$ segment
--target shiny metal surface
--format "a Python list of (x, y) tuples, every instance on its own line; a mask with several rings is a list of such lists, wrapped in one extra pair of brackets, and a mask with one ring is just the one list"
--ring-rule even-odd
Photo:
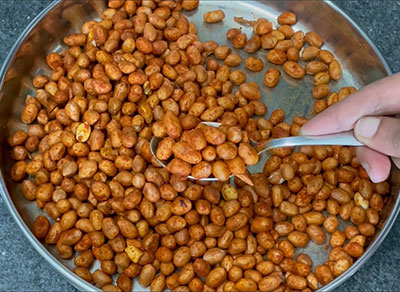
[[(24, 199), (19, 186), (10, 180), (11, 159), (9, 153), (10, 149), (6, 141), (8, 135), (17, 129), (26, 128), (20, 121), (20, 116), (26, 95), (34, 93), (32, 78), (38, 73), (49, 73), (45, 60), (45, 55), (52, 51), (59, 51), (63, 50), (62, 39), (68, 33), (77, 32), (86, 20), (99, 18), (106, 6), (104, 0), (56, 1), (34, 19), (16, 42), (5, 61), (0, 72), (0, 116), (1, 162), (0, 192), (5, 203), (23, 232), (38, 251), (59, 272), (81, 291), (100, 291), (76, 276), (70, 271), (74, 262), (61, 259), (53, 247), (43, 245), (35, 239), (30, 231), (34, 218), (42, 212), (35, 204)], [(332, 3), (320, 1), (287, 1), (202, 1), (198, 10), (185, 14), (198, 26), (199, 36), (202, 41), (213, 39), (222, 44), (228, 44), (225, 35), (228, 28), (242, 26), (234, 22), (233, 16), (241, 16), (249, 20), (264, 17), (270, 20), (276, 25), (276, 17), (283, 11), (294, 11), (299, 18), (295, 28), (305, 31), (314, 31), (321, 35), (325, 42), (325, 47), (334, 52), (344, 69), (343, 78), (338, 82), (332, 83), (332, 90), (337, 90), (344, 86), (354, 86), (358, 88), (375, 80), (390, 74), (390, 70), (381, 55), (360, 29)], [(310, 116), (312, 112), (312, 79), (308, 76), (302, 80), (293, 80), (283, 73), (280, 82), (275, 89), (262, 88), (262, 100), (268, 107), (270, 112), (277, 108), (283, 108), (287, 114), (286, 118), (289, 122), (296, 115)], [(392, 196), (385, 208), (382, 219), (378, 227), (379, 231), (362, 257), (348, 271), (320, 290), (329, 291), (350, 277), (374, 252), (389, 231), (399, 211), (399, 202), (398, 198), (400, 175), (398, 169), (393, 169), (390, 178)], [(202, 15), (206, 10), (223, 9), (226, 15), (224, 22), (214, 24), (202, 24)], [(325, 261), (327, 256), (326, 246), (317, 246), (310, 243), (304, 251), (310, 254), (315, 265)], [(243, 67), (239, 67), (248, 75), (248, 81), (255, 81), (262, 85), (263, 74), (250, 72)], [(265, 52), (261, 50), (255, 54), (266, 62), (264, 70), (275, 66), (265, 61)], [(133, 290), (140, 291), (144, 290), (135, 282)], [(251, 29), (243, 26), (243, 31), (250, 36)], [(243, 56), (244, 51), (236, 51)]]
[(343, 132), (335, 134), (316, 136), (299, 136), (273, 139), (269, 141), (263, 145), (263, 149), (259, 153), (259, 155), (266, 151), (274, 148), (283, 147), (309, 146), (316, 145), (331, 145), (354, 146), (363, 146), (363, 144), (357, 140), (354, 136), (354, 132), (352, 131)]

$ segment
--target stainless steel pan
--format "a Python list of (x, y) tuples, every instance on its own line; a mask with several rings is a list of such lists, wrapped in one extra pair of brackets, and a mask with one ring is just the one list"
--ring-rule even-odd
[[(47, 72), (45, 57), (50, 51), (62, 51), (62, 39), (66, 34), (78, 31), (83, 23), (90, 19), (98, 19), (107, 4), (105, 0), (57, 1), (51, 4), (34, 19), (17, 40), (5, 61), (0, 72), (0, 130), (1, 164), (0, 190), (4, 201), (22, 231), (41, 255), (73, 285), (81, 291), (100, 291), (76, 276), (70, 270), (73, 266), (73, 262), (64, 260), (59, 257), (54, 247), (44, 245), (37, 241), (30, 231), (34, 219), (40, 213), (35, 204), (24, 199), (19, 186), (10, 180), (10, 170), (13, 162), (8, 154), (10, 150), (6, 141), (8, 134), (25, 127), (20, 122), (20, 116), (26, 95), (33, 93), (32, 77), (40, 72)], [(316, 1), (286, 1), (202, 1), (198, 9), (187, 14), (190, 20), (197, 24), (201, 41), (213, 39), (221, 43), (226, 43), (225, 34), (228, 28), (241, 26), (233, 21), (233, 16), (240, 16), (249, 20), (264, 17), (272, 21), (283, 11), (294, 11), (299, 18), (295, 28), (305, 31), (315, 31), (323, 37), (326, 47), (332, 51), (343, 65), (344, 71), (343, 78), (333, 86), (334, 91), (346, 85), (359, 87), (390, 74), (390, 70), (382, 56), (364, 33), (343, 12), (330, 2)], [(270, 112), (279, 107), (284, 109), (290, 121), (294, 115), (310, 115), (312, 111), (312, 80), (309, 76), (299, 82), (282, 74), (280, 84), (274, 90), (263, 88), (263, 101), (268, 107)], [(363, 256), (346, 272), (327, 286), (323, 287), (320, 291), (329, 291), (341, 284), (353, 274), (371, 257), (391, 228), (399, 212), (399, 202), (398, 198), (400, 178), (398, 169), (393, 169), (390, 178), (392, 196), (387, 202), (377, 233)], [(202, 17), (205, 10), (224, 9), (226, 16), (225, 20), (221, 23), (211, 25), (203, 24)], [(324, 247), (310, 244), (305, 250), (312, 258), (315, 265), (327, 260), (328, 252)], [(261, 86), (263, 74), (250, 72), (241, 67), (248, 73), (248, 80), (257, 81)], [(265, 51), (255, 53), (265, 61)], [(244, 31), (251, 35), (251, 28), (243, 27)], [(143, 290), (136, 282), (133, 290)], [(265, 69), (273, 67), (270, 63), (265, 62)]]

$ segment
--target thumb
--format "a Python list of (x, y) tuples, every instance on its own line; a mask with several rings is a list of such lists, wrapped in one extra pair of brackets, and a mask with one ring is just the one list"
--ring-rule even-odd
[(387, 155), (396, 157), (400, 157), (400, 120), (398, 119), (385, 117), (367, 116), (359, 119), (354, 128), (355, 135), (358, 140), (370, 148)]

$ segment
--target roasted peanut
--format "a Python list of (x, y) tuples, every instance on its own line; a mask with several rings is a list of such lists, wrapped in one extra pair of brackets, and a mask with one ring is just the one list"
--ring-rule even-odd
[(245, 60), (245, 67), (251, 71), (255, 72), (259, 72), (259, 71), (263, 70), (264, 66), (264, 65), (261, 59), (253, 57), (250, 57)]
[(225, 17), (225, 15), (223, 11), (221, 10), (214, 10), (216, 11), (212, 11), (206, 12), (203, 16), (203, 18), (204, 22), (209, 23), (216, 23), (222, 21)]
[(342, 73), (342, 69), (340, 64), (337, 60), (333, 60), (333, 61), (329, 63), (329, 73), (330, 77), (334, 80), (339, 80), (341, 77)]
[(286, 73), (290, 76), (296, 79), (298, 79), (302, 78), (305, 74), (305, 70), (297, 63), (293, 61), (288, 61), (283, 64), (283, 68)]
[(283, 12), (278, 18), (278, 23), (282, 25), (288, 24), (286, 25), (292, 25), (296, 23), (297, 19), (295, 14), (291, 12)]
[(267, 55), (267, 60), (274, 64), (279, 65), (283, 64), (286, 62), (287, 58), (285, 52), (279, 49), (273, 49), (269, 51)]

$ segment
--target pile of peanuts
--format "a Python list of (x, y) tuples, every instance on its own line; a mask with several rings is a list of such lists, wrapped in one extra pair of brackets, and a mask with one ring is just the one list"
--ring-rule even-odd
[[(191, 117), (190, 124), (187, 117), (181, 122), (174, 115), (163, 117), (167, 120), (156, 122), (153, 126), (153, 135), (163, 139), (159, 145), (156, 156), (161, 160), (173, 158), (168, 165), (169, 172), (183, 176), (191, 175), (196, 179), (206, 178), (212, 175), (222, 181), (227, 181), (231, 174), (244, 177), (247, 165), (253, 165), (258, 162), (257, 151), (247, 142), (252, 141), (257, 143), (273, 138), (288, 136), (288, 130), (271, 136), (270, 127), (257, 128), (251, 121), (254, 115), (261, 116), (266, 115), (267, 109), (259, 100), (262, 95), (256, 82), (246, 82), (246, 75), (239, 70), (231, 72), (230, 68), (239, 66), (243, 58), (226, 46), (219, 46), (213, 41), (202, 43), (206, 58), (210, 53), (225, 63), (221, 66), (212, 59), (204, 59), (207, 70), (216, 70), (215, 79), (222, 81), (221, 97), (213, 98), (213, 105), (209, 104), (208, 97), (213, 96), (220, 92), (210, 89), (211, 83), (202, 83), (206, 76), (200, 54), (196, 52), (196, 57), (192, 56), (196, 50), (192, 48), (196, 37), (186, 37), (177, 39), (178, 48), (187, 49), (189, 61), (195, 59), (193, 77), (200, 85), (201, 96), (197, 98), (192, 95), (189, 103), (186, 98), (182, 98), (181, 112), (187, 113)], [(232, 46), (236, 49), (244, 49), (249, 54), (253, 54), (261, 48), (267, 50), (266, 59), (274, 65), (283, 65), (283, 70), (291, 77), (297, 79), (303, 78), (305, 74), (314, 75), (314, 86), (312, 94), (315, 99), (314, 110), (317, 114), (355, 91), (355, 87), (344, 87), (337, 93), (331, 92), (328, 83), (332, 80), (340, 80), (342, 73), (341, 65), (328, 50), (322, 50), (323, 41), (319, 35), (314, 32), (304, 33), (300, 31), (295, 32), (291, 26), (297, 22), (296, 15), (290, 12), (286, 12), (278, 17), (278, 22), (281, 26), (275, 31), (271, 22), (263, 18), (253, 22), (247, 21), (245, 23), (252, 25), (254, 34), (249, 40), (240, 28), (231, 28), (226, 32), (227, 39), (232, 41)], [(270, 88), (275, 87), (279, 82), (281, 72), (276, 68), (271, 68), (264, 73), (264, 85)], [(256, 57), (248, 57), (244, 62), (245, 67), (252, 72), (261, 72), (264, 68), (264, 62)], [(203, 18), (205, 23), (218, 23), (226, 17), (222, 9), (205, 13)], [(221, 119), (222, 127), (218, 129), (200, 124), (200, 121), (213, 122)], [(234, 85), (240, 86), (238, 91), (231, 94)], [(300, 59), (304, 62), (308, 62), (304, 68), (298, 63)], [(240, 111), (242, 103), (245, 112)], [(200, 70), (204, 76), (199, 78)], [(243, 116), (245, 120), (237, 122)], [(196, 122), (191, 116), (197, 117)], [(233, 111), (233, 121), (230, 117)], [(309, 45), (301, 50), (305, 44)], [(181, 139), (176, 143), (175, 139)], [(286, 129), (291, 128), (285, 125)]]
[[(302, 147), (298, 153), (289, 148), (278, 148), (271, 151), (262, 173), (248, 174), (244, 167), (257, 161), (249, 141), (261, 142), (271, 138), (295, 136), (307, 120), (296, 116), (291, 124), (285, 122), (285, 112), (275, 109), (267, 120), (264, 116), (268, 109), (260, 102), (261, 92), (256, 82), (246, 82), (246, 75), (238, 70), (231, 72), (230, 66), (237, 66), (241, 61), (228, 46), (219, 46), (215, 41), (199, 42), (196, 28), (180, 11), (197, 9), (200, 1), (110, 0), (100, 22), (88, 21), (82, 26), (82, 32), (65, 37), (64, 41), (70, 48), (61, 53), (50, 53), (45, 60), (52, 71), (48, 76), (40, 74), (33, 79), (37, 97), (27, 96), (21, 122), (29, 124), (26, 131), (18, 130), (8, 138), (12, 157), (17, 161), (11, 170), (11, 179), (21, 183), (22, 194), (47, 213), (37, 217), (32, 228), (32, 233), (46, 244), (55, 246), (62, 259), (74, 259), (76, 275), (106, 291), (131, 291), (136, 276), (140, 285), (154, 291), (257, 291), (312, 291), (341, 275), (362, 255), (380, 220), (379, 214), (388, 198), (389, 183), (372, 183), (356, 158), (352, 148), (336, 146)], [(243, 47), (249, 54), (261, 47), (268, 50), (267, 59), (275, 64), (282, 63), (285, 72), (295, 78), (303, 77), (305, 73), (314, 74), (316, 113), (356, 90), (348, 87), (332, 94), (326, 82), (340, 78), (340, 66), (331, 53), (319, 49), (323, 41), (314, 33), (293, 32), (296, 15), (286, 12), (277, 19), (281, 26), (275, 31), (269, 21), (261, 19), (254, 23), (254, 35), (250, 40), (239, 30), (230, 30), (227, 35), (235, 48)], [(306, 247), (310, 241), (331, 247), (327, 261), (315, 266), (308, 255), (296, 253), (296, 248)], [(175, 157), (166, 168), (161, 168), (151, 154), (148, 141), (155, 135), (168, 147), (158, 149), (157, 158)], [(280, 71), (272, 69), (265, 74), (265, 85), (273, 87), (279, 82)], [(206, 13), (203, 20), (211, 25), (226, 16), (221, 10)], [(198, 178), (212, 174), (221, 181), (204, 183), (186, 180), (189, 173)], [(235, 176), (235, 187), (227, 182), (230, 173), (250, 175), (253, 187)], [(259, 72), (263, 67), (255, 57), (244, 61), (248, 69)], [(302, 51), (302, 60), (320, 59), (307, 64), (305, 71), (297, 62), (304, 40), (309, 46)], [(219, 128), (199, 126), (201, 121), (215, 121), (223, 124)], [(344, 230), (338, 229), (339, 219), (350, 222)], [(216, 59), (225, 61), (221, 66)]]
[[(168, 164), (167, 168), (171, 173), (186, 177), (191, 174), (195, 179), (208, 178), (211, 174), (219, 180), (224, 182), (229, 180), (231, 174), (238, 175), (246, 175), (246, 165), (253, 165), (257, 163), (259, 159), (257, 152), (249, 143), (241, 142), (242, 138), (242, 130), (240, 126), (230, 126), (225, 124), (218, 128), (211, 126), (202, 124), (198, 124), (196, 129), (192, 129), (188, 131), (184, 131), (180, 137), (180, 141), (176, 142), (170, 135), (162, 140), (158, 146), (156, 154), (157, 158), (163, 160), (169, 159), (172, 154), (176, 157)], [(179, 120), (174, 116), (177, 125), (180, 125)], [(234, 143), (240, 143), (238, 148)], [(217, 155), (221, 160), (216, 160)], [(206, 144), (211, 143), (213, 146)], [(192, 169), (191, 164), (194, 165)]]

